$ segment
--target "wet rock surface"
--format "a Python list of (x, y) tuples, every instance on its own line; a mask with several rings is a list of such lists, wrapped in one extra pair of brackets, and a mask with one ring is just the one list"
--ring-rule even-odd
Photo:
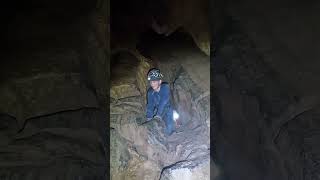
[[(174, 177), (179, 168), (191, 173), (193, 178), (197, 177), (209, 178), (209, 159), (210, 146), (209, 129), (210, 95), (207, 91), (207, 87), (200, 84), (209, 84), (209, 79), (202, 79), (203, 74), (209, 75), (209, 62), (207, 56), (203, 55), (201, 51), (195, 48), (193, 42), (187, 41), (191, 46), (186, 45), (182, 46), (183, 43), (175, 41), (166, 41), (153, 43), (154, 46), (145, 51), (147, 57), (159, 66), (165, 76), (165, 81), (170, 84), (176, 107), (181, 116), (177, 123), (178, 131), (170, 136), (164, 135), (164, 122), (155, 120), (141, 125), (146, 120), (145, 115), (145, 93), (130, 97), (130, 93), (122, 95), (120, 99), (113, 95), (110, 107), (111, 113), (111, 125), (125, 141), (125, 143), (130, 155), (126, 168), (122, 171), (111, 171), (112, 179), (175, 179), (169, 177), (173, 173)], [(111, 78), (112, 84), (117, 84), (119, 79), (130, 79), (124, 75)], [(114, 164), (116, 169), (120, 169), (121, 167), (114, 158), (110, 164)], [(145, 82), (145, 78), (142, 77), (133, 83), (132, 87), (136, 87), (140, 80)], [(195, 65), (193, 69), (187, 67), (194, 61)], [(156, 45), (169, 48), (167, 50), (162, 48), (156, 47)], [(174, 49), (169, 46), (176, 46)], [(139, 69), (136, 71), (144, 71)], [(161, 46), (164, 44), (168, 46)], [(198, 64), (196, 62), (203, 62)], [(117, 62), (123, 62), (124, 60)]]

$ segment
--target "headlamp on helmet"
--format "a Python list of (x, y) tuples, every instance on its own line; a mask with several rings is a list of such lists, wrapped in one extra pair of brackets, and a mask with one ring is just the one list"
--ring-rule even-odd
[(163, 77), (163, 75), (161, 74), (159, 69), (153, 68), (155, 69), (151, 69), (148, 74), (148, 81), (161, 80)]

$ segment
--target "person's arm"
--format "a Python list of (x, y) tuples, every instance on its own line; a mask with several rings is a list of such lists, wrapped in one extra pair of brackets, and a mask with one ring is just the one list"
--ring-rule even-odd
[(169, 103), (170, 97), (170, 89), (168, 85), (163, 85), (162, 87), (161, 85), (160, 96), (160, 100), (158, 110), (156, 116), (161, 117), (161, 116), (163, 113), (165, 106)]
[(147, 119), (151, 119), (153, 117), (154, 109), (154, 101), (152, 95), (152, 91), (148, 91), (147, 94), (147, 106), (146, 115)]

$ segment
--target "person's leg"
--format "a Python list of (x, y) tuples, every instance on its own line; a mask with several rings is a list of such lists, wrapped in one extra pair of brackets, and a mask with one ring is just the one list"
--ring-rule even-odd
[(174, 132), (175, 130), (175, 124), (173, 118), (173, 110), (171, 109), (169, 109), (165, 116), (166, 127), (165, 132), (167, 135), (171, 135), (173, 131)]

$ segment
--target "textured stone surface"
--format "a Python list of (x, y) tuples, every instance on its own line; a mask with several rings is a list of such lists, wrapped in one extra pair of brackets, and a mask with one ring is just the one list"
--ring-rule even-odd
[[(306, 96), (306, 92), (312, 92), (301, 87), (298, 83), (291, 82), (304, 68), (300, 68), (289, 52), (284, 52), (283, 48), (289, 42), (285, 41), (281, 50), (275, 47), (269, 51), (264, 51), (260, 48), (272, 46), (266, 43), (272, 41), (272, 44), (278, 44), (278, 39), (270, 38), (279, 33), (268, 36), (266, 41), (260, 41), (265, 38), (261, 31), (276, 28), (272, 26), (260, 29), (248, 30), (248, 24), (242, 24), (244, 15), (237, 20), (229, 21), (228, 27), (230, 30), (218, 50), (214, 60), (214, 74), (213, 85), (215, 94), (213, 101), (215, 118), (213, 123), (214, 131), (215, 160), (221, 168), (226, 179), (252, 180), (261, 179), (317, 179), (319, 175), (317, 170), (317, 151), (319, 144), (315, 140), (319, 131), (319, 126), (313, 121), (318, 117), (319, 96), (315, 94)], [(303, 82), (308, 86), (313, 80)], [(293, 69), (287, 71), (287, 67), (293, 67)], [(249, 21), (251, 25), (258, 22)], [(318, 88), (315, 83), (313, 88)], [(311, 73), (315, 77), (317, 73)], [(264, 26), (255, 26), (260, 28)], [(296, 68), (295, 72), (291, 71)]]
[(117, 179), (115, 176), (115, 174), (119, 174), (127, 168), (128, 164), (127, 164), (130, 158), (129, 152), (126, 145), (126, 141), (119, 135), (117, 131), (113, 130), (111, 130), (110, 137), (110, 163), (111, 167), (109, 171), (114, 172), (112, 178), (113, 179)]
[(159, 33), (169, 35), (173, 32), (182, 27), (183, 29), (191, 35), (195, 43), (206, 55), (210, 56), (210, 41), (209, 18), (209, 14), (208, 16), (209, 11), (208, 7), (210, 2), (207, 0), (194, 1), (192, 0), (185, 1), (177, 0), (172, 0), (170, 1), (168, 0), (164, 2), (166, 7), (166, 11), (158, 18), (163, 27), (161, 28), (165, 30)]
[[(13, 0), (12, 7), (8, 7), (10, 16), (6, 32), (2, 34), (6, 37), (2, 42), (7, 46), (1, 57), (0, 75), (0, 155), (0, 179), (38, 180), (49, 179), (94, 179), (105, 180), (106, 176), (108, 141), (106, 127), (108, 116), (105, 111), (107, 92), (107, 48), (106, 39), (101, 36), (101, 31), (106, 34), (106, 29), (98, 25), (107, 24), (100, 19), (102, 10), (91, 1), (45, 2), (36, 1), (29, 3), (17, 4)], [(102, 1), (103, 6), (108, 1)], [(38, 3), (42, 4), (34, 8)]]
[[(40, 174), (39, 169), (35, 168), (53, 169), (45, 173), (48, 177), (63, 176), (70, 173), (70, 177), (81, 176), (103, 176), (105, 161), (105, 133), (103, 127), (105, 115), (98, 110), (90, 109), (84, 109), (80, 110), (72, 111), (35, 118), (28, 120), (23, 130), (19, 133), (15, 132), (15, 136), (8, 136), (6, 143), (2, 142), (3, 147), (1, 151), (1, 168), (11, 168), (18, 173), (23, 173), (19, 170), (19, 166), (30, 170), (30, 173)], [(68, 172), (70, 169), (74, 172)], [(92, 166), (96, 167), (93, 170)], [(10, 171), (7, 173), (14, 173)]]
[(150, 68), (150, 65), (147, 59), (138, 52), (124, 49), (119, 50), (114, 53), (112, 62), (111, 77), (111, 85), (110, 94), (111, 98), (120, 99), (124, 98), (129, 97), (139, 96), (146, 93), (146, 88), (147, 84), (145, 77), (147, 73)]
[[(116, 99), (112, 98), (110, 106), (111, 114), (111, 125), (126, 142), (126, 146), (130, 155), (130, 159), (126, 161), (127, 166), (123, 172), (113, 171), (111, 173), (113, 179), (159, 179), (163, 168), (169, 167), (178, 162), (185, 161), (189, 161), (189, 165), (194, 169), (190, 173), (193, 178), (202, 176), (204, 180), (209, 178), (209, 146), (210, 142), (209, 133), (209, 101), (210, 95), (205, 91), (209, 82), (209, 78), (202, 77), (209, 74), (209, 62), (203, 54), (198, 50), (191, 47), (187, 48), (192, 42), (187, 45), (182, 45), (181, 41), (170, 41), (166, 42), (166, 48), (157, 48), (152, 45), (159, 45), (156, 40), (150, 47), (146, 44), (152, 51), (144, 51), (148, 56), (150, 60), (156, 59), (156, 62), (144, 61), (150, 63), (147, 67), (141, 63), (136, 65), (140, 70), (136, 80), (129, 89), (134, 90), (138, 84), (141, 94), (132, 97), (130, 93), (123, 93), (122, 98)], [(180, 127), (178, 132), (168, 137), (164, 135), (164, 130), (165, 124), (161, 121), (152, 121), (143, 125), (139, 125), (145, 121), (145, 91), (147, 88), (145, 81), (146, 77), (146, 71), (150, 64), (159, 64), (161, 71), (165, 76), (165, 80), (171, 84), (172, 91), (176, 107), (177, 107), (181, 116)], [(112, 78), (114, 86), (119, 86), (130, 80), (131, 76), (127, 75)], [(135, 63), (120, 64), (126, 60), (118, 60), (120, 66), (124, 68)], [(184, 65), (189, 67), (192, 63), (194, 65), (193, 69), (189, 68), (185, 69)], [(175, 43), (175, 48), (170, 48)], [(146, 59), (141, 56), (140, 60)], [(116, 162), (114, 165), (120, 167)], [(111, 149), (114, 151), (116, 147)], [(127, 58), (123, 55), (122, 58)], [(207, 163), (206, 165), (199, 165)], [(120, 53), (126, 53), (126, 51)]]
[(77, 109), (84, 107), (93, 107), (97, 108), (99, 105), (96, 97), (81, 81), (80, 74), (52, 74), (44, 74), (13, 80), (1, 86), (0, 90), (1, 94), (0, 99), (1, 103), (0, 108), (0, 113), (8, 114), (18, 119), (20, 127), (24, 125), (24, 120), (37, 116), (55, 113), (61, 111)]
[(192, 166), (192, 163), (191, 163), (187, 161), (182, 161), (184, 162), (179, 162), (170, 167), (163, 170), (161, 174), (160, 180), (178, 180), (182, 179), (187, 180), (206, 180), (210, 179), (210, 165), (209, 161), (205, 162), (202, 163), (204, 164), (200, 164), (195, 167)]

